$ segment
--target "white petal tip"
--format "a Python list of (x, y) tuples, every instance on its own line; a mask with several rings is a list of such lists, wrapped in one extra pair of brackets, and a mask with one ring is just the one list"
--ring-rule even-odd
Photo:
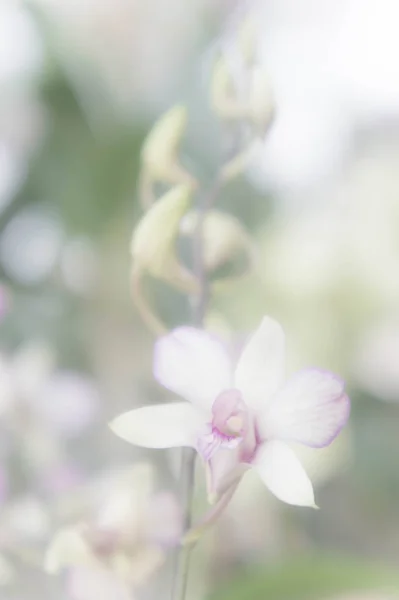
[(119, 417), (116, 417), (116, 418), (109, 422), (108, 425), (109, 429), (116, 435), (119, 437), (124, 437), (119, 434), (120, 424), (118, 424), (119, 420)]
[(108, 424), (109, 429), (118, 437), (129, 443), (135, 443), (131, 438), (132, 436), (129, 430), (129, 421), (126, 419), (125, 414), (122, 414), (110, 421)]
[(316, 510), (320, 510), (320, 508), (317, 504), (313, 504), (310, 508), (312, 508)]

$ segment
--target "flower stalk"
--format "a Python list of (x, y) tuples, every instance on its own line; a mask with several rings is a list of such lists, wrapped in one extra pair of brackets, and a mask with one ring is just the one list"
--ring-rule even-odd
[[(192, 296), (192, 315), (193, 325), (202, 329), (204, 321), (209, 295), (209, 285), (204, 260), (204, 224), (208, 211), (215, 205), (220, 186), (220, 180), (217, 176), (206, 194), (201, 197), (198, 208), (199, 215), (193, 237), (193, 271), (198, 283), (198, 292)], [(189, 531), (192, 526), (192, 504), (195, 481), (195, 473), (196, 451), (190, 448), (186, 448), (181, 451), (182, 456), (180, 476), (180, 495), (183, 512), (184, 531)], [(185, 600), (187, 590), (192, 544), (184, 544), (176, 553), (173, 575), (171, 600)]]

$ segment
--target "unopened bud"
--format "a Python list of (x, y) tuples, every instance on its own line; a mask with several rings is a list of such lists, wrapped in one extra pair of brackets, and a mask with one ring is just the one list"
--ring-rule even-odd
[(188, 291), (196, 291), (197, 283), (193, 275), (180, 264), (177, 258), (175, 246), (178, 234), (180, 222), (191, 201), (192, 189), (189, 185), (180, 185), (171, 189), (151, 207), (138, 224), (133, 234), (131, 245), (131, 252), (133, 260), (133, 267), (136, 271), (147, 272), (154, 277), (164, 280), (178, 288)]
[(238, 100), (233, 81), (226, 61), (224, 57), (220, 56), (214, 66), (211, 82), (211, 106), (218, 116), (224, 119), (233, 120), (245, 118), (247, 110), (247, 107)]
[[(252, 261), (253, 246), (250, 237), (243, 227), (238, 219), (226, 213), (216, 210), (212, 210), (207, 215), (204, 222), (203, 230), (204, 244), (203, 242), (204, 264), (208, 272), (214, 271), (237, 258), (238, 254), (244, 251), (251, 258), (248, 262)], [(184, 218), (181, 225), (181, 233), (184, 235), (192, 235), (196, 228), (199, 216), (197, 211), (193, 211)]]
[(242, 23), (238, 33), (238, 40), (239, 48), (241, 52), (244, 62), (249, 66), (253, 64), (256, 58), (257, 38), (257, 34), (255, 21), (253, 16), (249, 15)]
[(164, 114), (154, 125), (147, 137), (143, 145), (141, 156), (144, 170), (147, 179), (173, 184), (180, 183), (189, 183), (194, 186), (195, 181), (193, 177), (181, 166), (179, 158), (179, 153), (181, 142), (187, 126), (187, 111), (185, 106), (181, 105), (176, 105)]
[(262, 134), (266, 131), (271, 122), (274, 111), (274, 100), (269, 77), (263, 68), (259, 67), (254, 67), (251, 74), (251, 85), (249, 101), (249, 116), (258, 131)]

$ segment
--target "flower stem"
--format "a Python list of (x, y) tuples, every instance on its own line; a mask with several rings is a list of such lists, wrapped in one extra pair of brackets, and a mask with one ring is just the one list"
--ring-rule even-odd
[[(207, 192), (200, 199), (198, 210), (199, 216), (193, 238), (193, 271), (199, 285), (198, 292), (192, 299), (192, 316), (193, 324), (198, 327), (203, 327), (209, 296), (209, 284), (204, 264), (203, 239), (204, 224), (208, 212), (212, 207), (216, 200), (220, 185), (218, 176)], [(182, 451), (182, 458), (180, 478), (180, 495), (183, 512), (184, 530), (190, 531), (192, 523), (192, 501), (193, 497), (196, 453), (193, 449), (187, 448)], [(179, 549), (175, 559), (172, 588), (172, 600), (185, 600), (187, 587), (192, 546), (188, 545)]]
[[(184, 511), (184, 518), (183, 522), (184, 530), (187, 531), (191, 528), (192, 514), (192, 503), (194, 488), (194, 484), (195, 462), (196, 454), (195, 450), (189, 448), (182, 451), (181, 479), (180, 480), (180, 495), (181, 501)], [(172, 600), (184, 600), (186, 595), (188, 579), (191, 548), (188, 546), (179, 548), (175, 561), (172, 588)]]

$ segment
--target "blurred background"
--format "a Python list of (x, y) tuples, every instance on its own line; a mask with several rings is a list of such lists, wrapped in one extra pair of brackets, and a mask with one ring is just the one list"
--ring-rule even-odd
[[(318, 513), (281, 505), (249, 477), (218, 524), (195, 549), (189, 599), (280, 599), (382, 600), (399, 597), (399, 81), (397, 64), (399, 8), (398, 0), (264, 0), (244, 4), (229, 0), (26, 0), (0, 1), (0, 550), (0, 598), (20, 600), (39, 598), (110, 598), (97, 592), (84, 597), (71, 591), (64, 574), (50, 577), (42, 569), (43, 553), (59, 528), (80, 518), (97, 483), (146, 457), (158, 465), (157, 487), (175, 490), (176, 454), (138, 451), (112, 435), (106, 423), (121, 411), (165, 397), (152, 378), (152, 338), (134, 307), (129, 288), (129, 239), (141, 212), (137, 197), (141, 144), (156, 118), (176, 102), (186, 102), (190, 116), (182, 153), (185, 164), (205, 185), (215, 170), (223, 133), (208, 105), (212, 65), (221, 47), (228, 54), (247, 10), (253, 11), (258, 26), (257, 58), (270, 77), (276, 108), (275, 119), (247, 171), (223, 188), (218, 206), (239, 218), (257, 245), (256, 268), (249, 274), (220, 288), (212, 302), (207, 324), (238, 346), (265, 313), (279, 319), (287, 332), (290, 370), (316, 364), (345, 376), (353, 403), (351, 424), (330, 450), (304, 458), (317, 487)], [(151, 286), (153, 302), (169, 327), (189, 322), (189, 303), (173, 289), (157, 283)], [(168, 560), (159, 575), (162, 587), (138, 590), (138, 598), (167, 597)]]

